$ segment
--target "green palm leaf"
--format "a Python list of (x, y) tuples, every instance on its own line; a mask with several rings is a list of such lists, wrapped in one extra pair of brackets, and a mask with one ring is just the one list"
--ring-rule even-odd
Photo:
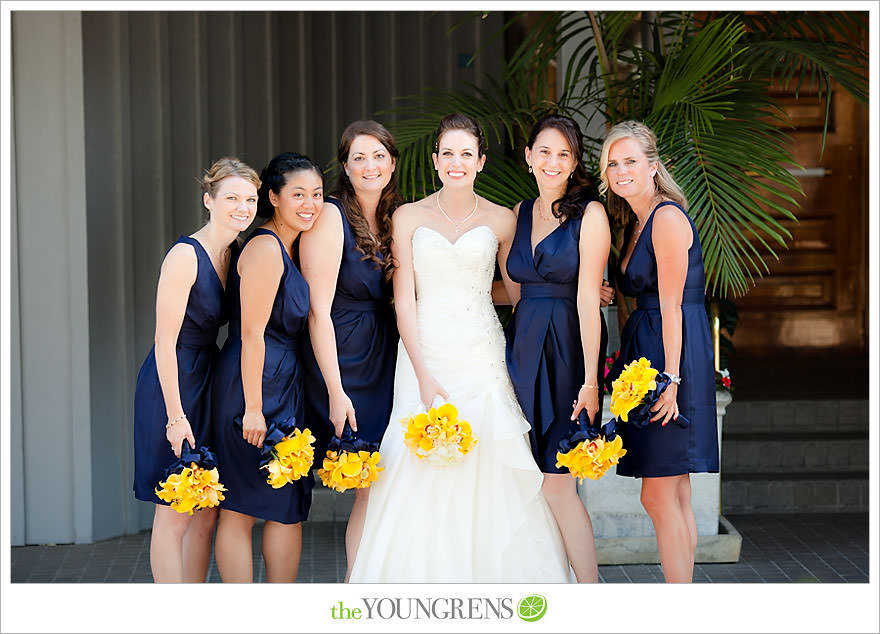
[[(600, 122), (611, 124), (624, 119), (642, 119), (656, 131), (660, 151), (689, 200), (689, 209), (702, 241), (708, 289), (717, 296), (745, 294), (768, 269), (766, 260), (776, 258), (791, 236), (782, 221), (792, 221), (801, 189), (786, 167), (794, 166), (790, 139), (781, 131), (787, 126), (769, 88), (776, 83), (815, 87), (826, 100), (833, 79), (860, 99), (867, 99), (867, 54), (858, 43), (864, 39), (865, 20), (862, 14), (801, 12), (750, 13), (713, 13), (700, 23), (688, 12), (657, 12), (648, 23), (643, 12), (546, 12), (509, 57), (500, 79), (489, 78), (487, 88), (469, 85), (458, 91), (430, 91), (403, 99), (394, 111), (399, 122), (392, 129), (402, 153), (398, 169), (406, 198), (422, 197), (439, 187), (430, 158), (434, 128), (441, 117), (456, 110), (471, 115), (483, 125), (490, 143), (486, 167), (474, 186), (480, 194), (507, 207), (536, 194), (534, 181), (522, 164), (522, 142), (535, 118), (548, 108), (581, 119), (585, 134), (585, 162), (594, 175), (598, 170), (598, 155), (603, 139)], [(559, 96), (547, 94), (548, 70), (564, 49), (566, 60), (562, 73)], [(649, 34), (639, 44), (632, 35)]]

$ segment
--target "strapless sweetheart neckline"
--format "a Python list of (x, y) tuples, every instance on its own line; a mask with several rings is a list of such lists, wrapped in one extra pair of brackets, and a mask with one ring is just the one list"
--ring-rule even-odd
[(484, 228), (490, 231), (493, 237), (495, 237), (494, 231), (487, 225), (478, 225), (464, 232), (454, 241), (450, 241), (444, 234), (426, 225), (421, 225), (416, 228), (413, 234), (413, 239), (420, 229), (424, 229), (433, 233), (440, 237), (448, 244), (453, 247), (457, 245), (465, 236), (479, 229)]

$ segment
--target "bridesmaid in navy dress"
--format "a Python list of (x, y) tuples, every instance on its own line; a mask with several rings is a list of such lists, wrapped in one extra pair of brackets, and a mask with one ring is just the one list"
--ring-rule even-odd
[[(303, 355), (306, 386), (306, 420), (318, 439), (316, 456), (323, 456), (331, 434), (341, 436), (346, 420), (361, 439), (379, 443), (388, 424), (392, 402), (398, 338), (395, 315), (390, 302), (390, 246), (391, 214), (401, 203), (395, 169), (398, 153), (392, 136), (385, 127), (374, 121), (355, 121), (343, 131), (336, 153), (341, 167), (336, 198), (328, 198), (323, 211), (312, 230), (303, 235), (300, 241), (301, 268), (310, 288), (309, 341), (304, 340)], [(357, 489), (346, 532), (347, 582), (361, 537), (369, 489)]]
[(230, 276), (230, 297), (231, 309), (229, 335), (218, 360), (213, 389), (218, 466), (228, 492), (222, 504), (215, 545), (218, 568), (223, 582), (252, 582), (252, 529), (256, 518), (264, 519), (262, 550), (268, 582), (294, 582), (301, 552), (301, 522), (308, 518), (313, 480), (311, 474), (275, 490), (267, 483), (265, 470), (259, 469), (260, 451), (267, 432), (267, 421), (282, 421), (294, 415), (298, 428), (303, 426), (303, 382), (298, 349), (306, 328), (309, 305), (309, 287), (292, 260), (294, 242), (301, 232), (310, 229), (323, 206), (323, 184), (321, 171), (309, 158), (293, 153), (283, 153), (273, 158), (262, 172), (257, 215), (266, 221), (247, 238)]
[(601, 408), (602, 394), (599, 385), (608, 333), (600, 309), (600, 289), (610, 247), (610, 232), (604, 207), (590, 196), (590, 184), (583, 162), (582, 134), (575, 120), (559, 115), (547, 115), (536, 121), (526, 145), (525, 158), (540, 190), (538, 199), (522, 201), (517, 207), (517, 229), (506, 267), (511, 279), (520, 284), (520, 296), (509, 327), (507, 351), (508, 370), (523, 412), (532, 426), (530, 437), (533, 455), (544, 476), (542, 490), (559, 527), (570, 563), (579, 582), (598, 582), (594, 537), (590, 517), (576, 491), (576, 482), (565, 468), (556, 467), (557, 444), (575, 430), (572, 422), (584, 408), (592, 421)]
[[(672, 381), (656, 405), (652, 422), (642, 429), (624, 424), (623, 439), (627, 453), (618, 463), (617, 474), (642, 478), (641, 500), (654, 525), (663, 572), (667, 582), (691, 582), (698, 534), (691, 502), (690, 472), (718, 472), (719, 465), (712, 347), (704, 305), (705, 281), (700, 242), (695, 226), (686, 211), (686, 198), (659, 159), (655, 134), (641, 122), (627, 121), (614, 126), (608, 133), (600, 155), (601, 191), (607, 192), (609, 209), (621, 225), (629, 224), (618, 273), (620, 292), (637, 298), (637, 308), (629, 316), (621, 334), (620, 356), (606, 379), (608, 385), (619, 376), (624, 364), (643, 356), (651, 361), (652, 366), (665, 372)], [(681, 413), (690, 422), (685, 428), (673, 422)]]
[(235, 158), (221, 158), (202, 177), (203, 203), (208, 215), (208, 223), (189, 237), (180, 237), (168, 251), (162, 264), (157, 290), (155, 343), (139, 371), (135, 393), (134, 447), (135, 465), (134, 491), (136, 498), (156, 504), (151, 538), (150, 559), (155, 582), (204, 582), (210, 558), (211, 544), (217, 514), (215, 508), (196, 511), (192, 516), (175, 511), (153, 493), (167, 468), (179, 458), (184, 439), (193, 447), (212, 444), (210, 398), (212, 371), (216, 359), (218, 328), (228, 320), (223, 297), (229, 264), (237, 251), (237, 235), (252, 222), (256, 210), (259, 179), (253, 169)]

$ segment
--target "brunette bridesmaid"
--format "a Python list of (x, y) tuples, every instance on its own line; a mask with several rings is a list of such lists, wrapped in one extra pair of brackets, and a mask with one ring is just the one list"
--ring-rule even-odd
[[(343, 131), (337, 150), (337, 157), (341, 168), (335, 197), (327, 198), (323, 211), (312, 230), (304, 234), (300, 241), (301, 269), (310, 289), (309, 333), (311, 344), (303, 347), (306, 388), (306, 419), (319, 438), (317, 456), (322, 457), (331, 433), (341, 437), (346, 420), (359, 438), (379, 444), (388, 424), (392, 401), (398, 338), (395, 316), (391, 303), (391, 214), (401, 203), (395, 170), (398, 152), (391, 135), (385, 127), (374, 121), (355, 121)], [(357, 489), (346, 532), (347, 582), (360, 540), (369, 489)]]
[(510, 376), (523, 412), (531, 424), (530, 436), (533, 455), (544, 476), (542, 490), (561, 532), (570, 563), (579, 582), (598, 582), (598, 573), (592, 522), (577, 492), (576, 481), (565, 468), (556, 467), (557, 445), (574, 431), (573, 422), (584, 408), (590, 420), (597, 423), (603, 395), (599, 385), (607, 341), (606, 325), (600, 310), (600, 291), (610, 246), (610, 231), (604, 208), (591, 194), (592, 188), (583, 163), (582, 134), (575, 120), (556, 114), (544, 116), (535, 123), (526, 145), (525, 158), (538, 187), (539, 197), (518, 203), (516, 233), (506, 265), (511, 279), (520, 284), (520, 297), (515, 306), (508, 333), (507, 362)]

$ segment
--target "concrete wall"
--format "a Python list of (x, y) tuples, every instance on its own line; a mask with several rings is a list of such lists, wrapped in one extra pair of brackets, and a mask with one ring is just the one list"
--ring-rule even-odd
[(13, 478), (20, 473), (12, 491), (13, 528), (12, 543), (86, 542), (92, 539), (92, 525), (89, 342), (85, 171), (81, 35), (80, 16), (74, 12), (16, 12), (12, 17), (12, 61), (14, 158), (13, 240), (18, 278), (13, 279), (18, 341), (12, 341), (12, 387), (15, 418), (13, 428)]

